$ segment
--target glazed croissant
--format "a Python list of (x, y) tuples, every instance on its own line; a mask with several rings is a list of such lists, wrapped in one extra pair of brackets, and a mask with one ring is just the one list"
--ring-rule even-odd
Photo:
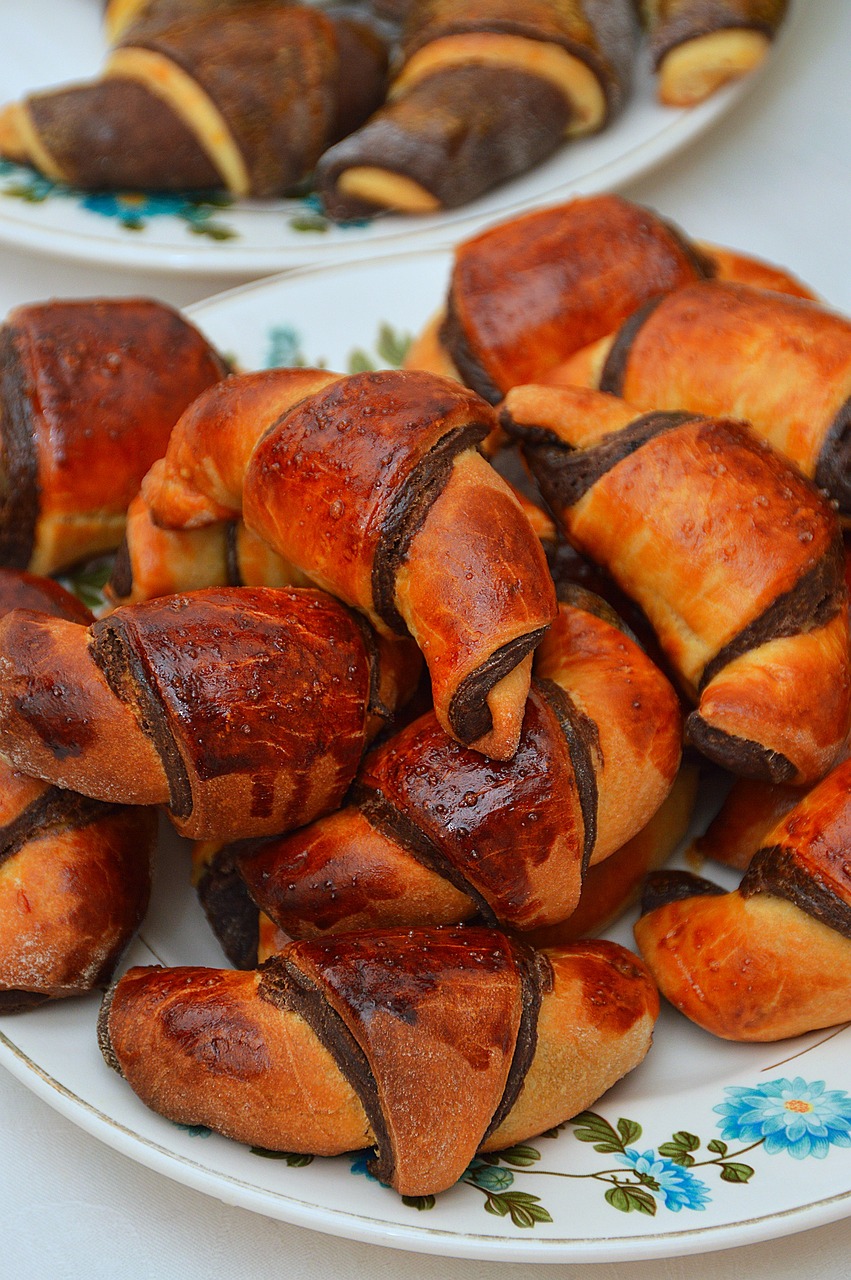
[[(258, 846), (198, 850), (200, 897), (232, 961), (245, 964), (257, 951), (257, 906), (292, 938), (384, 925), (453, 924), (477, 917), (522, 931), (564, 920), (576, 909), (587, 868), (608, 858), (646, 825), (672, 788), (681, 756), (681, 715), (675, 691), (600, 600), (578, 591), (560, 605), (559, 615), (536, 652), (536, 670), (517, 751), (510, 761), (494, 762), (456, 743), (441, 730), (433, 713), (426, 713), (378, 745), (365, 759), (347, 806), (309, 826)], [(248, 891), (255, 910), (242, 903), (234, 869)]]
[(375, 1175), (405, 1196), (437, 1193), (459, 1180), (477, 1149), (501, 1149), (556, 1125), (587, 1106), (646, 1055), (659, 999), (641, 964), (629, 952), (609, 942), (582, 943), (544, 953), (531, 952), (493, 930), (377, 930), (322, 942), (294, 943), (257, 971), (133, 968), (106, 995), (99, 1025), (105, 1061), (120, 1071), (145, 1104), (177, 1123), (204, 1124), (241, 1142), (269, 1149), (332, 1155), (375, 1145)]
[(661, 102), (676, 106), (691, 106), (703, 100), (729, 81), (747, 74), (763, 63), (786, 13), (789, 0), (666, 0), (639, 0), (639, 9), (648, 33)]
[(697, 704), (686, 723), (686, 738), (708, 757), (735, 774), (801, 784), (817, 780), (837, 760), (848, 732), (851, 703), (848, 614), (843, 552), (837, 519), (829, 503), (798, 471), (741, 423), (685, 413), (659, 412), (642, 415), (615, 397), (577, 388), (517, 387), (506, 397), (503, 423), (518, 439), (546, 498), (570, 542), (604, 568), (644, 611), (686, 694)]
[(851, 881), (848, 858), (849, 824), (851, 820), (851, 762), (845, 761), (810, 791), (766, 836), (764, 844), (754, 855), (738, 889), (731, 893), (688, 873), (659, 873), (649, 878), (643, 915), (634, 928), (639, 947), (664, 996), (680, 1011), (708, 1031), (727, 1039), (770, 1041), (851, 1020), (851, 986), (848, 979), (851, 938)]
[(0, 563), (41, 574), (52, 573), (118, 546), (123, 535), (126, 511), (148, 468), (163, 453), (174, 422), (197, 395), (227, 375), (221, 358), (196, 329), (168, 306), (145, 299), (55, 301), (16, 308), (0, 330), (0, 448), (3, 458), (0, 480)]
[[(157, 824), (154, 810), (98, 802), (29, 777), (0, 760), (0, 1013), (17, 1012), (48, 1000), (86, 992), (109, 981), (119, 959), (144, 916), (150, 894), (152, 856)], [(14, 608), (36, 608), (79, 625), (91, 621), (88, 610), (55, 582), (8, 570), (0, 570), (0, 615)]]
[(640, 310), (583, 362), (584, 368), (564, 366), (563, 380), (598, 387), (644, 409), (680, 409), (716, 415), (729, 414), (742, 418), (793, 461), (838, 503), (842, 517), (851, 518), (851, 321), (808, 300), (728, 282), (705, 282), (682, 288)]
[(26, 610), (15, 610), (0, 622), (0, 750), (14, 766), (53, 783), (105, 801), (165, 806), (180, 833), (199, 839), (224, 839), (281, 832), (338, 806), (355, 773), (367, 743), (412, 688), (419, 666), (411, 645), (375, 638), (365, 623), (333, 599), (318, 591), (222, 588), (121, 608), (87, 628)]
[(555, 614), (555, 594), (541, 545), (514, 494), (476, 450), (476, 443), (498, 424), (492, 409), (476, 395), (447, 380), (423, 373), (375, 372), (346, 377), (317, 370), (284, 369), (236, 377), (196, 401), (174, 429), (166, 456), (147, 476), (142, 489), (154, 521), (168, 528), (190, 528), (242, 516), (247, 527), (319, 586), (366, 613), (375, 626), (390, 634), (411, 634), (426, 658), (438, 722), (460, 741), (496, 758), (509, 758), (517, 746), (530, 677), (532, 652)]
[(336, 219), (349, 219), (388, 210), (410, 213), (430, 213), (464, 204), (542, 161), (567, 139), (599, 130), (619, 111), (628, 90), (636, 33), (630, 0), (611, 0), (604, 15), (588, 0), (532, 0), (520, 6), (505, 0), (478, 0), (462, 5), (455, 0), (418, 0), (408, 8), (401, 40), (401, 52), (386, 102), (363, 127), (326, 152), (317, 165), (316, 182), (328, 213)]
[(163, 26), (160, 22), (132, 24), (108, 55), (100, 80), (35, 94), (6, 108), (0, 116), (0, 155), (32, 165), (50, 178), (88, 189), (170, 190), (226, 188), (234, 197), (282, 195), (308, 174), (323, 149), (360, 124), (383, 99), (387, 56), (384, 44), (368, 26), (339, 16), (333, 18), (308, 5), (275, 5), (261, 2), (253, 5), (204, 7)]

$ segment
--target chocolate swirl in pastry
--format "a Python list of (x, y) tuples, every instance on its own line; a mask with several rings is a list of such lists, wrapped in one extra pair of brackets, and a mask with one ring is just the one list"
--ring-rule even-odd
[(383, 99), (387, 49), (368, 26), (338, 16), (335, 20), (310, 5), (259, 5), (203, 9), (164, 25), (143, 23), (128, 30), (108, 56), (100, 80), (31, 95), (0, 113), (0, 155), (32, 164), (49, 178), (88, 189), (181, 190), (223, 187), (236, 197), (281, 195), (309, 173), (324, 148), (359, 125)]
[(437, 719), (458, 740), (496, 758), (509, 758), (517, 746), (531, 671), (532, 652), (555, 615), (555, 597), (543, 550), (516, 497), (475, 447), (498, 423), (492, 409), (476, 395), (448, 380), (424, 373), (383, 371), (345, 377), (316, 370), (283, 370), (236, 377), (196, 402), (176, 426), (165, 458), (147, 476), (142, 490), (154, 520), (167, 528), (193, 527), (242, 516), (247, 527), (325, 590), (363, 611), (384, 633), (413, 636), (428, 665)]
[(731, 893), (687, 873), (659, 873), (649, 878), (642, 917), (635, 926), (635, 937), (662, 993), (682, 1013), (713, 1034), (732, 1040), (770, 1041), (851, 1020), (851, 986), (847, 977), (851, 940), (851, 881), (847, 851), (851, 826), (851, 762), (845, 761), (829, 774), (766, 834), (764, 844), (754, 855), (739, 887)]
[[(511, 761), (495, 762), (454, 742), (429, 712), (384, 741), (365, 758), (347, 807), (284, 837), (256, 846), (198, 850), (198, 888), (208, 914), (232, 961), (242, 963), (256, 951), (257, 906), (293, 938), (382, 925), (452, 924), (478, 917), (523, 931), (561, 921), (575, 910), (588, 867), (602, 862), (638, 833), (658, 809), (674, 783), (680, 759), (681, 719), (678, 698), (665, 678), (598, 599), (578, 591), (565, 603), (536, 654), (537, 676), (528, 699), (519, 746)], [(243, 903), (246, 886), (255, 910)]]
[(516, 436), (566, 537), (610, 574), (644, 611), (685, 693), (697, 705), (686, 721), (686, 737), (703, 753), (735, 774), (803, 784), (820, 778), (838, 758), (848, 732), (851, 709), (848, 618), (842, 545), (835, 513), (822, 495), (785, 459), (741, 423), (685, 413), (659, 412), (642, 415), (617, 398), (579, 388), (518, 387), (506, 397), (503, 425)]
[(105, 999), (99, 1023), (103, 1055), (150, 1108), (179, 1123), (204, 1124), (241, 1142), (269, 1149), (332, 1155), (375, 1145), (374, 1174), (404, 1195), (429, 1195), (448, 1188), (460, 1178), (477, 1150), (499, 1150), (556, 1125), (587, 1106), (646, 1055), (658, 1009), (658, 997), (637, 957), (612, 943), (582, 943), (544, 953), (530, 952), (493, 930), (377, 930), (321, 942), (296, 942), (256, 971), (134, 968), (123, 976)]
[(418, 667), (412, 646), (377, 639), (362, 620), (328, 596), (316, 591), (222, 588), (120, 608), (88, 629), (26, 610), (15, 610), (0, 623), (0, 748), (9, 761), (30, 774), (101, 800), (166, 806), (178, 831), (198, 839), (270, 834), (300, 824), (338, 806), (355, 773), (367, 743), (411, 687)]
[[(16, 1012), (53, 999), (83, 993), (108, 982), (121, 955), (139, 925), (147, 907), (151, 881), (151, 862), (157, 826), (154, 810), (98, 802), (23, 775), (5, 761), (0, 761), (0, 1013)], [(80, 624), (91, 622), (91, 614), (56, 582), (9, 570), (0, 570), (0, 615), (14, 608), (40, 609), (49, 616)]]
[(400, 59), (385, 104), (363, 127), (324, 153), (317, 166), (316, 181), (327, 211), (335, 219), (349, 219), (387, 210), (409, 213), (430, 213), (464, 204), (542, 161), (567, 139), (599, 130), (619, 111), (628, 90), (637, 32), (629, 0), (528, 0), (521, 7), (509, 0), (475, 0), (461, 6), (454, 0), (417, 0), (408, 10), (402, 34)]
[(199, 332), (170, 307), (145, 299), (55, 301), (13, 309), (0, 334), (0, 563), (49, 574), (120, 545), (128, 506), (151, 464), (163, 454), (174, 422), (198, 394), (227, 375), (223, 361)]
[(648, 33), (661, 102), (675, 106), (691, 106), (702, 101), (723, 85), (756, 69), (764, 61), (788, 9), (788, 0), (638, 0), (639, 10)]

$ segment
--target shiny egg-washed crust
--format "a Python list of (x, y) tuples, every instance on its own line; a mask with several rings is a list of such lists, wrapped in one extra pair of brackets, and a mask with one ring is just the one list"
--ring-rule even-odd
[(678, 230), (649, 210), (613, 195), (578, 198), (562, 205), (525, 214), (487, 230), (461, 244), (456, 251), (441, 339), (465, 382), (495, 404), (512, 386), (537, 381), (541, 375), (589, 344), (609, 334), (646, 301), (705, 277), (713, 267)]
[(329, 214), (340, 220), (388, 210), (421, 214), (464, 204), (540, 162), (568, 137), (601, 129), (621, 107), (628, 89), (637, 32), (629, 0), (615, 0), (602, 7), (598, 0), (536, 0), (519, 6), (509, 0), (476, 0), (462, 7), (452, 0), (420, 0), (409, 8), (401, 42), (401, 55), (386, 103), (364, 126), (325, 153), (317, 166), (316, 181)]
[(753, 71), (764, 59), (788, 9), (788, 0), (638, 0), (638, 6), (649, 37), (651, 54), (658, 79), (660, 100), (669, 105), (691, 106), (703, 100), (727, 82)]
[[(82, 993), (109, 981), (120, 956), (144, 916), (149, 897), (156, 818), (152, 810), (103, 804), (23, 775), (3, 760), (0, 764), (0, 1014), (22, 1010), (52, 999)], [(55, 581), (8, 569), (0, 569), (0, 616), (16, 608), (36, 609), (51, 617), (85, 625), (92, 621), (90, 611)]]
[(148, 1106), (178, 1123), (202, 1123), (241, 1142), (266, 1149), (330, 1155), (376, 1145), (376, 1173), (403, 1195), (429, 1195), (448, 1188), (461, 1176), (477, 1149), (497, 1150), (544, 1131), (586, 1107), (645, 1056), (658, 1010), (658, 997), (642, 965), (627, 950), (610, 943), (581, 943), (543, 953), (531, 952), (492, 930), (376, 930), (323, 942), (293, 943), (257, 971), (137, 968), (124, 975), (104, 1000), (99, 1029), (103, 1054)]
[(322, 588), (359, 609), (385, 634), (410, 634), (422, 652), (430, 673), (436, 714), (443, 727), (462, 742), (496, 758), (509, 758), (517, 745), (531, 670), (531, 654), (555, 614), (555, 595), (543, 550), (517, 498), (475, 448), (498, 423), (491, 406), (452, 380), (417, 371), (378, 371), (346, 377), (317, 370), (283, 370), (235, 377), (195, 403), (173, 430), (165, 458), (147, 476), (142, 489), (155, 522), (167, 528), (191, 528), (241, 516), (249, 529)]
[(126, 510), (148, 468), (164, 452), (173, 423), (196, 396), (227, 374), (222, 360), (202, 335), (173, 309), (150, 299), (58, 300), (14, 308), (0, 330), (0, 443), (4, 462), (0, 499), (0, 562), (39, 574), (52, 573), (118, 546), (123, 535)]
[(543, 493), (569, 541), (606, 570), (645, 613), (687, 696), (698, 705), (686, 722), (687, 739), (712, 760), (736, 774), (801, 784), (819, 779), (840, 756), (851, 719), (848, 615), (843, 552), (837, 519), (829, 503), (803, 475), (741, 423), (670, 411), (637, 415), (634, 408), (610, 395), (566, 387), (519, 387), (506, 397), (502, 423), (520, 442)]
[[(574, 603), (564, 603), (536, 655), (538, 677), (532, 684), (518, 749), (511, 761), (493, 762), (448, 738), (430, 712), (389, 737), (365, 758), (346, 808), (288, 835), (256, 846), (221, 850), (200, 876), (199, 892), (216, 931), (225, 936), (241, 898), (231, 874), (235, 867), (255, 904), (292, 937), (308, 937), (380, 925), (452, 924), (478, 916), (523, 931), (564, 920), (576, 908), (588, 866), (601, 863), (638, 833), (662, 804), (676, 777), (681, 751), (681, 718), (678, 700), (669, 682), (622, 629), (598, 613), (588, 593), (578, 593)], [(256, 914), (243, 916), (256, 945)], [(250, 940), (238, 952), (251, 955)]]
[(682, 288), (639, 311), (618, 331), (598, 375), (599, 389), (622, 397), (640, 409), (677, 409), (742, 418), (834, 498), (844, 519), (851, 517), (851, 321), (808, 300), (735, 283), (715, 281)]
[(706, 1030), (727, 1039), (765, 1041), (785, 1038), (851, 1020), (851, 988), (847, 979), (851, 945), (851, 878), (847, 853), (851, 830), (851, 762), (844, 761), (816, 786), (766, 834), (763, 846), (755, 853), (738, 889), (730, 893), (687, 873), (661, 873), (649, 879), (644, 913), (635, 927), (636, 941), (661, 991), (675, 1007)]
[(310, 172), (321, 152), (332, 142), (358, 126), (383, 99), (387, 55), (383, 42), (366, 26), (339, 16), (333, 19), (308, 5), (264, 4), (208, 8), (178, 17), (168, 26), (155, 21), (131, 26), (110, 52), (100, 80), (34, 94), (4, 110), (0, 119), (0, 151), (13, 159), (26, 160), (52, 177), (86, 189), (173, 190), (225, 187), (235, 196), (268, 197), (285, 193)]
[(803, 798), (804, 790), (800, 787), (757, 779), (739, 778), (734, 781), (721, 806), (704, 833), (695, 839), (691, 850), (698, 859), (709, 859), (740, 870), (745, 870), (756, 852), (764, 844), (766, 835)]
[(196, 839), (223, 839), (283, 831), (338, 806), (356, 771), (368, 741), (391, 710), (407, 667), (392, 654), (390, 679), (379, 670), (384, 652), (361, 619), (322, 592), (296, 589), (221, 588), (121, 607), (89, 628), (16, 609), (0, 623), (0, 745), (8, 760), (24, 771), (98, 799), (119, 802), (166, 805), (178, 831)]

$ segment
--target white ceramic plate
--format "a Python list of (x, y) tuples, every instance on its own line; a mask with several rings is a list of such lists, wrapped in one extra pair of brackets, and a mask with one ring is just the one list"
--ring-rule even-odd
[[(51, 183), (22, 168), (0, 161), (0, 241), (62, 257), (134, 268), (192, 273), (230, 273), (248, 277), (306, 264), (430, 244), (446, 244), (522, 208), (565, 198), (572, 193), (610, 190), (652, 168), (689, 143), (740, 100), (752, 81), (732, 86), (693, 110), (665, 109), (656, 103), (647, 60), (640, 64), (631, 104), (611, 129), (594, 138), (569, 145), (544, 165), (472, 204), (439, 216), (411, 218), (392, 217), (338, 228), (323, 218), (309, 201), (241, 202), (232, 204), (198, 203), (174, 197), (90, 196)], [(2, 0), (0, 7), (0, 102), (11, 101), (34, 89), (96, 75), (104, 55), (99, 0)]]
[[(179, 1127), (147, 1111), (120, 1078), (103, 1064), (94, 1038), (98, 999), (93, 998), (48, 1006), (0, 1023), (0, 1061), (46, 1101), (102, 1141), (178, 1182), (272, 1217), (350, 1238), (431, 1253), (524, 1262), (634, 1260), (734, 1246), (812, 1227), (851, 1213), (851, 1078), (847, 1027), (773, 1045), (749, 1046), (719, 1042), (667, 1008), (646, 1062), (594, 1106), (593, 1132), (569, 1123), (558, 1136), (545, 1136), (491, 1163), (474, 1165), (461, 1183), (431, 1203), (408, 1203), (364, 1174), (362, 1159), (270, 1159), (210, 1133)], [(443, 296), (451, 260), (445, 251), (309, 270), (234, 291), (192, 309), (193, 317), (220, 348), (235, 355), (246, 368), (303, 361), (345, 370), (398, 362), (407, 335), (415, 334)], [(166, 837), (161, 848), (153, 908), (125, 963), (223, 964), (188, 882), (188, 852), (176, 839)], [(616, 940), (631, 946), (631, 918), (611, 933)], [(732, 888), (732, 874), (721, 868), (707, 873)]]

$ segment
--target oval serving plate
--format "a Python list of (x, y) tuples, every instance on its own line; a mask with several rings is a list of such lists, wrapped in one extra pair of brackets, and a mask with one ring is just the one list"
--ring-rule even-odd
[[(851, 1079), (847, 1068), (850, 1030), (845, 1026), (774, 1045), (740, 1045), (718, 1041), (666, 1008), (647, 1060), (580, 1119), (498, 1157), (475, 1162), (454, 1189), (435, 1198), (405, 1201), (366, 1175), (363, 1155), (330, 1159), (276, 1156), (250, 1150), (206, 1131), (179, 1127), (149, 1112), (101, 1059), (94, 1034), (99, 1001), (95, 997), (43, 1007), (0, 1023), (0, 1063), (64, 1115), (108, 1145), (178, 1182), (270, 1217), (348, 1238), (434, 1254), (522, 1262), (639, 1260), (746, 1244), (819, 1225), (851, 1213)], [(247, 368), (297, 362), (350, 370), (400, 363), (408, 340), (434, 312), (444, 294), (450, 263), (448, 253), (433, 251), (301, 272), (243, 288), (192, 308), (192, 316), (216, 344)], [(223, 960), (189, 885), (189, 857), (183, 843), (163, 832), (152, 911), (124, 963), (223, 964)], [(609, 935), (631, 946), (631, 913)], [(712, 868), (712, 877), (732, 887), (735, 879), (727, 869)]]

